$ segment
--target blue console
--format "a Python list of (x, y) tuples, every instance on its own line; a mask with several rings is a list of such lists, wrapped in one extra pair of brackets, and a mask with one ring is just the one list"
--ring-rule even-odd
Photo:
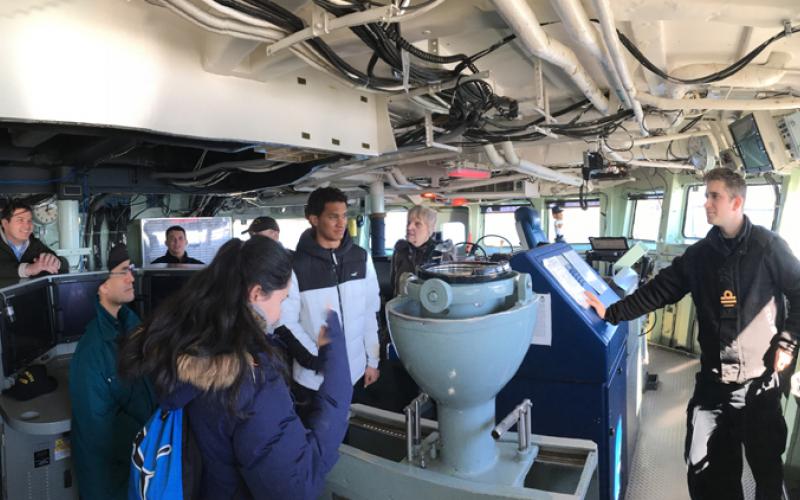
[(607, 306), (619, 300), (618, 296), (588, 264), (567, 244), (560, 243), (540, 247), (514, 256), (510, 263), (514, 270), (531, 274), (534, 292), (549, 295), (541, 307), (550, 306), (550, 323), (540, 321), (524, 361), (515, 376), (497, 396), (497, 418), (501, 419), (525, 398), (531, 399), (533, 406), (533, 432), (537, 434), (590, 439), (598, 445), (599, 457), (598, 469), (600, 498), (614, 500), (623, 498), (627, 477), (626, 355), (627, 322), (616, 326), (604, 322), (586, 303), (583, 290), (592, 291)]

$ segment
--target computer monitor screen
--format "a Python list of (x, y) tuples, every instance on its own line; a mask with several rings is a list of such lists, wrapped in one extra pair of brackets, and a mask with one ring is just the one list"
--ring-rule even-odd
[(56, 345), (51, 318), (48, 296), (49, 281), (45, 280), (37, 280), (32, 283), (13, 287), (3, 290), (1, 299), (3, 303), (2, 330), (0, 337), (2, 341), (2, 355), (4, 376), (8, 377), (26, 366)]
[(589, 237), (592, 250), (597, 251), (627, 251), (629, 248), (627, 238), (623, 237)]
[(183, 271), (161, 271), (151, 272), (145, 271), (144, 275), (145, 283), (146, 302), (147, 306), (145, 312), (146, 316), (151, 314), (170, 297), (174, 295), (186, 284), (196, 271), (181, 270)]
[(88, 323), (96, 316), (96, 300), (98, 287), (106, 279), (104, 275), (93, 275), (87, 278), (70, 278), (66, 276), (62, 279), (57, 278), (53, 280), (54, 291), (53, 296), (54, 300), (55, 330), (57, 343), (76, 341), (82, 336)]
[(762, 137), (753, 114), (749, 114), (730, 124), (730, 130), (740, 155), (744, 168), (745, 172), (752, 172), (773, 171), (773, 165), (768, 154)]

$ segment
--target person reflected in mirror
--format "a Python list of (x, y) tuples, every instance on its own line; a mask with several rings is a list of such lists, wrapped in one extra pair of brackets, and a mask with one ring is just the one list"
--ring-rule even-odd
[(705, 174), (707, 221), (714, 226), (703, 239), (692, 245), (654, 278), (631, 295), (607, 307), (593, 294), (586, 292), (588, 303), (600, 317), (613, 324), (633, 319), (680, 300), (689, 292), (694, 302), (699, 328), (701, 362), (693, 395), (688, 405), (685, 455), (689, 493), (693, 499), (743, 499), (741, 478), (743, 465), (742, 446), (756, 483), (756, 499), (782, 499), (783, 472), (782, 455), (786, 446), (787, 428), (782, 413), (781, 396), (788, 388), (789, 366), (793, 366), (800, 330), (800, 263), (782, 238), (769, 230), (753, 224), (744, 212), (747, 185), (739, 174), (727, 168), (716, 168)]
[(437, 220), (437, 212), (431, 208), (420, 205), (416, 205), (409, 210), (407, 216), (406, 239), (397, 241), (392, 255), (390, 281), (392, 285), (393, 297), (401, 293), (399, 280), (403, 273), (414, 273), (419, 266), (434, 263), (453, 261), (454, 255), (454, 247), (449, 240), (443, 242), (433, 237)]
[(553, 218), (555, 235), (554, 242), (557, 243), (561, 243), (565, 242), (563, 233), (564, 221), (564, 210), (558, 205), (552, 206), (551, 213)]
[(141, 377), (128, 382), (120, 380), (117, 373), (118, 341), (140, 325), (140, 318), (128, 306), (134, 299), (134, 282), (133, 269), (125, 245), (120, 244), (111, 249), (108, 259), (109, 277), (98, 287), (95, 317), (88, 325), (76, 348), (70, 364), (69, 384), (72, 413), (71, 440), (81, 499), (86, 500), (126, 499), (130, 466), (131, 444), (136, 434), (145, 424), (155, 409), (155, 395), (149, 383)]
[(168, 228), (165, 233), (165, 243), (167, 247), (167, 254), (154, 260), (151, 264), (205, 264), (201, 261), (190, 257), (186, 251), (188, 242), (185, 229), (177, 224)]
[(254, 219), (246, 230), (241, 233), (244, 234), (249, 234), (250, 237), (257, 235), (265, 236), (274, 240), (275, 241), (279, 241), (280, 231), (279, 225), (274, 218), (267, 216), (261, 216)]
[(0, 249), (0, 287), (7, 286), (17, 282), (22, 278), (28, 278), (44, 276), (50, 274), (68, 273), (68, 265), (65, 259), (61, 259), (41, 241), (33, 235), (32, 208), (19, 200), (10, 200), (3, 209), (0, 221), (2, 225)]
[(291, 377), (282, 355), (264, 332), (279, 319), (287, 296), (291, 270), (291, 256), (277, 241), (261, 236), (255, 236), (245, 242), (234, 238), (222, 246), (211, 263), (192, 277), (188, 285), (123, 343), (120, 349), (120, 372), (125, 378), (145, 376), (154, 382), (160, 409), (169, 411), (182, 408), (199, 449), (202, 465), (199, 488), (202, 498), (316, 499), (322, 493), (325, 477), (338, 460), (338, 449), (345, 436), (352, 392), (345, 337), (337, 313), (324, 309), (320, 312), (321, 320), (315, 336), (321, 375), (324, 379), (311, 401), (306, 424), (298, 417), (290, 390)]

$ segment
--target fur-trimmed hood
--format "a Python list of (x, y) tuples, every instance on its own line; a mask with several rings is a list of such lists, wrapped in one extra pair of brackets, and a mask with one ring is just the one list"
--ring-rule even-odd
[[(238, 357), (230, 354), (211, 357), (202, 357), (187, 355), (178, 356), (177, 365), (178, 377), (181, 382), (190, 384), (204, 391), (224, 390), (233, 385), (242, 370), (241, 361)], [(251, 355), (247, 354), (248, 369), (252, 370), (254, 366), (254, 361)]]
[[(203, 357), (188, 355), (182, 355), (177, 359), (179, 384), (171, 393), (162, 397), (160, 401), (160, 406), (168, 410), (185, 407), (191, 401), (206, 392), (224, 390), (232, 386), (241, 372), (239, 358), (231, 354), (225, 354), (212, 357)], [(249, 354), (246, 359), (249, 364), (248, 371), (253, 372), (255, 365), (254, 359)]]

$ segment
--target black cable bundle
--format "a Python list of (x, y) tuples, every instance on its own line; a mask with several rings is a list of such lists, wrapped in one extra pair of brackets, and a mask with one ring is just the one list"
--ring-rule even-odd
[(624, 34), (617, 30), (618, 36), (621, 42), (634, 57), (646, 68), (663, 79), (674, 83), (687, 84), (707, 84), (716, 82), (722, 80), (731, 76), (742, 69), (749, 64), (768, 46), (774, 42), (796, 32), (800, 31), (800, 24), (787, 30), (779, 32), (755, 48), (742, 58), (721, 71), (702, 77), (690, 79), (684, 79), (671, 76), (664, 72), (648, 59)]

